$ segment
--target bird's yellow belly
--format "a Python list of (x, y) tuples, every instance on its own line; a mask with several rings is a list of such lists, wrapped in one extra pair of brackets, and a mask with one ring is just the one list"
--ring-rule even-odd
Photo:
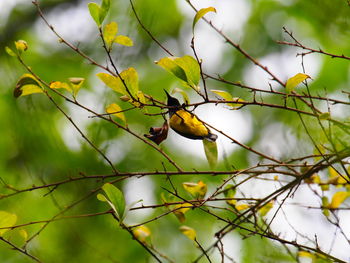
[(170, 119), (170, 127), (176, 131), (180, 133), (197, 136), (200, 137), (204, 137), (208, 136), (209, 132), (208, 128), (201, 122), (197, 119), (197, 117), (193, 114), (184, 110), (180, 110), (175, 113), (174, 113)]

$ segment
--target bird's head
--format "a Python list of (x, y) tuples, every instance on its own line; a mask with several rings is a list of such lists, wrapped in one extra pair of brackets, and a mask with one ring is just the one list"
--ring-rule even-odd
[(178, 99), (175, 98), (171, 96), (170, 95), (166, 90), (164, 90), (167, 96), (167, 106), (175, 107), (173, 108), (169, 108), (169, 113), (172, 114), (178, 110), (178, 109), (181, 105)]

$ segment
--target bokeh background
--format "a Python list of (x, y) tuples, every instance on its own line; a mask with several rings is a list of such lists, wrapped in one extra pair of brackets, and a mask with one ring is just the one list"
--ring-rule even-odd
[[(0, 179), (0, 195), (14, 193), (9, 185), (17, 189), (63, 180), (80, 174), (93, 175), (112, 174), (111, 169), (46, 97), (39, 94), (16, 99), (12, 96), (17, 79), (27, 71), (4, 52), (5, 46), (13, 47), (14, 40), (23, 39), (29, 43), (29, 49), (24, 55), (25, 62), (43, 79), (48, 82), (56, 80), (65, 81), (70, 77), (84, 77), (86, 82), (77, 99), (88, 107), (102, 113), (106, 105), (115, 102), (121, 105), (117, 95), (97, 79), (96, 74), (101, 71), (59, 42), (39, 17), (36, 9), (30, 0), (0, 0)], [(298, 49), (277, 44), (277, 40), (290, 40), (281, 28), (286, 27), (300, 41), (307, 46), (337, 54), (350, 54), (350, 7), (346, 0), (331, 1), (275, 0), (234, 0), (200, 1), (192, 1), (197, 8), (214, 6), (218, 13), (206, 15), (220, 29), (284, 81), (299, 72), (303, 71)], [(28, 250), (45, 262), (149, 262), (145, 251), (123, 231), (110, 216), (96, 216), (56, 221), (50, 224), (29, 245)], [(297, 115), (286, 111), (251, 106), (233, 112), (222, 106), (206, 105), (197, 108), (196, 112), (200, 117), (239, 141), (282, 160), (313, 152), (313, 146), (307, 139)], [(145, 33), (136, 21), (128, 0), (112, 1), (111, 11), (106, 20), (119, 22), (119, 32), (132, 38), (134, 47), (117, 47), (113, 54), (119, 68), (135, 67), (139, 73), (141, 90), (159, 100), (165, 101), (164, 89), (170, 90), (181, 85), (174, 77), (155, 65), (155, 61), (167, 55)], [(103, 120), (96, 118), (59, 98), (55, 98), (58, 102), (80, 128), (108, 157), (120, 171), (136, 172), (162, 170), (163, 166), (172, 169), (155, 150)], [(260, 89), (281, 88), (263, 71), (255, 66), (227, 43), (201, 20), (195, 30), (197, 51), (203, 62), (204, 71), (212, 75), (219, 74), (229, 80), (242, 82)], [(177, 56), (191, 54), (192, 20), (195, 14), (185, 0), (135, 0), (135, 7), (145, 25), (164, 46)], [(49, 219), (104, 183), (97, 180), (84, 180), (63, 185), (48, 194), (49, 189), (25, 192), (0, 200), (0, 209), (17, 214), (19, 223)], [(89, 14), (86, 0), (41, 0), (41, 5), (48, 20), (62, 36), (102, 64), (106, 62), (96, 26)], [(347, 95), (340, 90), (349, 90), (349, 61), (311, 54), (304, 57), (305, 72), (312, 77), (310, 89), (315, 93), (345, 100)], [(177, 230), (180, 224), (172, 214), (149, 224), (154, 245), (177, 262), (193, 261), (200, 251)], [(275, 244), (254, 237), (243, 240), (236, 232), (224, 238), (228, 253), (237, 262), (290, 262), (290, 258)], [(201, 142), (187, 140), (170, 131), (169, 138), (160, 146), (174, 159), (188, 169), (205, 170), (209, 169)], [(143, 204), (154, 204), (161, 201), (162, 187), (170, 186), (164, 175), (128, 179), (119, 184), (129, 203), (142, 199)], [(316, 232), (319, 236), (319, 242), (327, 249), (332, 231), (319, 211), (291, 208), (287, 212), (288, 218), (295, 222), (295, 226), (312, 238)], [(218, 170), (247, 167), (258, 161), (258, 157), (219, 136), (218, 142), (219, 156)], [(221, 223), (198, 212), (188, 215), (188, 224), (197, 230), (198, 239), (208, 246)], [(159, 116), (146, 116), (137, 110), (125, 113), (129, 127), (142, 136), (150, 127), (162, 125), (163, 119)], [(106, 204), (99, 202), (94, 194), (67, 211), (65, 216), (94, 213), (108, 210)], [(30, 260), (1, 242), (0, 247), (0, 262), (30, 262)], [(211, 191), (224, 177), (179, 176), (172, 179), (180, 189), (182, 182), (204, 180)], [(277, 185), (254, 182), (242, 186), (241, 191), (259, 197)], [(208, 80), (208, 88), (226, 90), (243, 99), (251, 99), (251, 93)], [(157, 215), (159, 211), (148, 210), (130, 213), (127, 220), (130, 224), (142, 222)], [(272, 227), (292, 239), (293, 233), (284, 216), (276, 217)], [(346, 261), (349, 252), (343, 246), (344, 240), (336, 239), (333, 253)], [(346, 118), (349, 111), (343, 106), (334, 105), (331, 116), (342, 119)], [(293, 198), (295, 202), (307, 200), (318, 205), (309, 192)], [(38, 230), (42, 225), (25, 226), (29, 235)], [(192, 102), (201, 100), (193, 92), (188, 91)], [(277, 99), (265, 96), (266, 101), (281, 102)], [(318, 131), (316, 127), (313, 131), (317, 138)], [(324, 111), (328, 105), (319, 105)], [(343, 228), (350, 232), (349, 226)]]

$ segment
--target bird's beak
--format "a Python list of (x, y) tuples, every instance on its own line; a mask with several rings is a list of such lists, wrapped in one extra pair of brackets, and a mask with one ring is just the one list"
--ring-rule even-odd
[(166, 94), (168, 98), (172, 98), (168, 92), (164, 89), (164, 91)]

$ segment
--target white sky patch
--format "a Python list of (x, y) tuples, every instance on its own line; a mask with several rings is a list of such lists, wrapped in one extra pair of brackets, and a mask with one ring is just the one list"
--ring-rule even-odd
[(18, 7), (20, 5), (24, 7), (22, 8), (29, 8), (26, 6), (32, 5), (31, 1), (25, 0), (0, 0), (0, 28), (4, 27), (4, 26), (7, 21), (8, 17), (10, 14), (13, 8), (16, 6)]
[[(224, 59), (226, 52), (232, 48), (225, 41), (219, 34), (203, 21), (199, 20), (197, 23), (195, 29), (195, 47), (199, 58), (203, 60), (203, 69), (208, 72), (224, 74), (229, 69), (233, 62), (228, 60)], [(245, 1), (239, 0), (237, 1), (223, 0), (221, 1), (192, 1), (197, 8), (198, 9), (212, 6), (216, 8), (217, 13), (209, 12), (205, 16), (208, 20), (212, 21), (215, 26), (226, 34), (235, 41), (239, 40), (242, 34), (242, 29), (249, 16), (250, 8), (249, 4)], [(177, 2), (180, 10), (188, 19), (187, 24), (183, 27), (181, 36), (184, 50), (189, 54), (193, 53), (190, 47), (190, 43), (192, 38), (192, 23), (195, 13), (186, 2), (181, 0)]]
[[(138, 201), (142, 200), (143, 201), (134, 205), (135, 206), (140, 206), (141, 204), (146, 205), (151, 205), (156, 203), (155, 198), (153, 193), (154, 191), (154, 183), (150, 177), (145, 176), (138, 178), (137, 177), (129, 178), (126, 182), (123, 188), (123, 192), (126, 200), (126, 204), (129, 205)], [(133, 223), (142, 222), (140, 221), (144, 220), (153, 213), (153, 209), (141, 209), (139, 210), (135, 210), (129, 213), (127, 217), (127, 221)]]
[[(57, 7), (52, 10), (49, 14), (45, 14), (48, 21), (61, 36), (66, 40), (73, 43), (82, 42), (88, 42), (95, 31), (96, 39), (98, 36), (97, 27), (90, 15), (85, 1), (76, 6), (70, 5), (68, 9), (66, 5)], [(57, 38), (54, 34), (40, 18), (35, 25), (35, 32), (38, 39), (53, 46), (57, 46)]]
[[(298, 73), (304, 73), (301, 64), (301, 56), (295, 57), (299, 50), (288, 48), (280, 53), (273, 53), (257, 60), (263, 65), (267, 66), (270, 71), (278, 78), (282, 81), (285, 82), (288, 78), (292, 77)], [(277, 82), (271, 80), (271, 76), (269, 75), (263, 70), (255, 65), (251, 64), (245, 71), (244, 76), (244, 83), (253, 87), (266, 90), (270, 90), (269, 83), (274, 87), (281, 87)], [(316, 78), (320, 70), (322, 64), (322, 60), (319, 56), (313, 55), (308, 55), (304, 57), (305, 73), (309, 75), (314, 79)]]

